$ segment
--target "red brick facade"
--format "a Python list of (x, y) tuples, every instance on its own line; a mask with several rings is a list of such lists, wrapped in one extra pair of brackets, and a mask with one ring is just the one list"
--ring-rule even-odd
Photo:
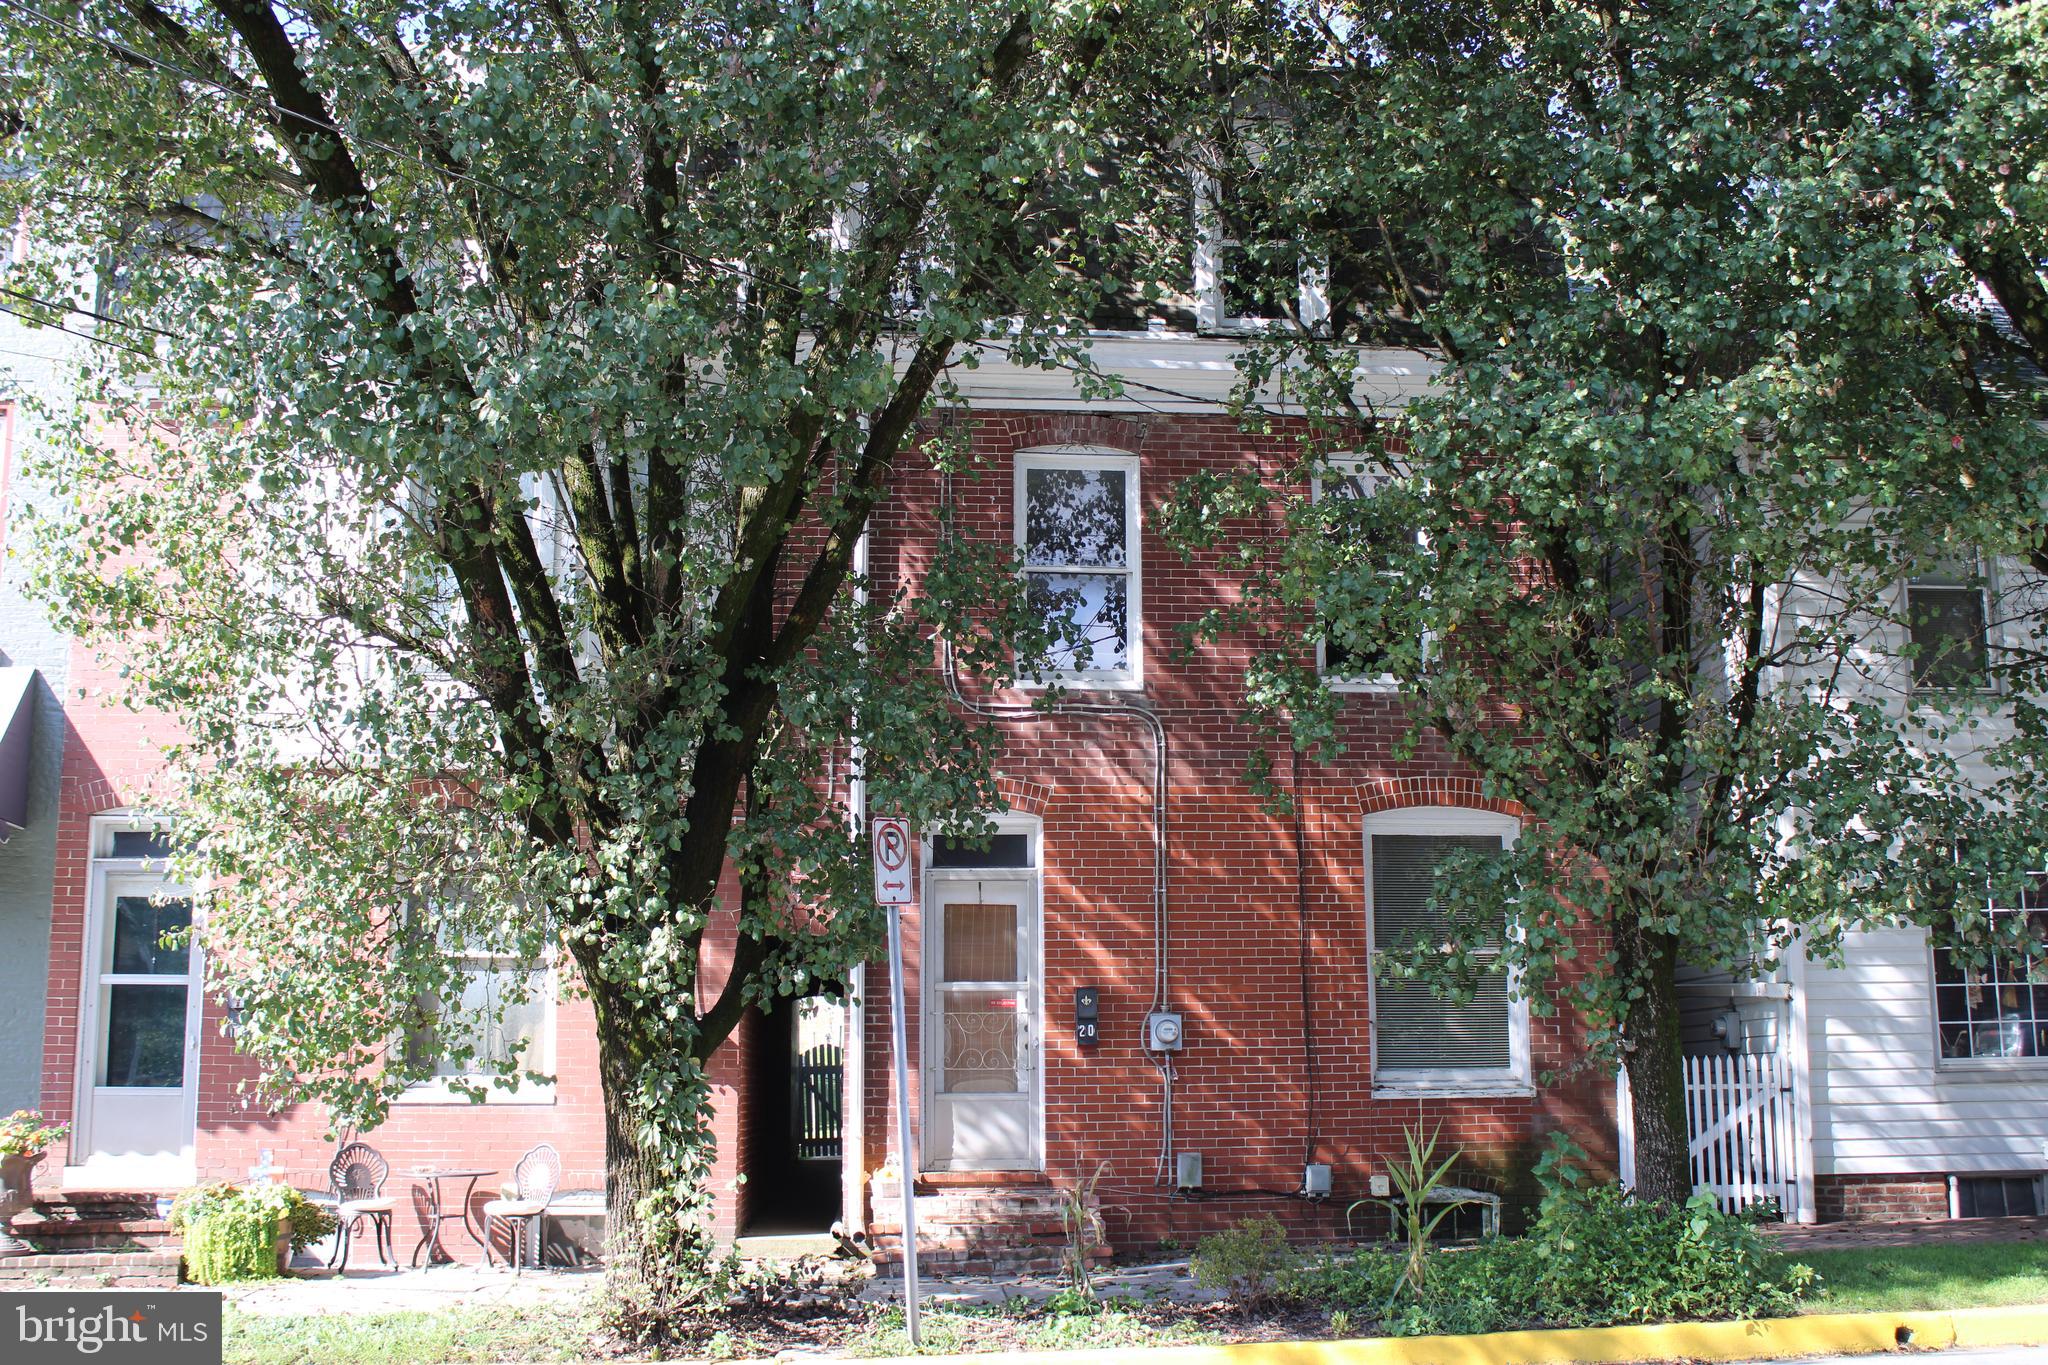
[[(1205, 1198), (1170, 1198), (1162, 1181), (1163, 1083), (1141, 1040), (1152, 993), (1152, 738), (1135, 720), (1100, 716), (1035, 719), (1005, 725), (1005, 775), (1015, 808), (1042, 820), (1047, 1177), (1062, 1186), (1107, 1165), (1098, 1187), (1113, 1244), (1178, 1239), (1269, 1210), (1304, 1232), (1341, 1232), (1346, 1207), (1367, 1195), (1367, 1179), (1401, 1151), (1403, 1125), (1442, 1126), (1445, 1149), (1463, 1148), (1462, 1174), (1518, 1195), (1545, 1133), (1565, 1128), (1604, 1164), (1613, 1161), (1612, 1081), (1590, 1069), (1554, 1086), (1461, 1098), (1375, 1099), (1371, 1077), (1362, 816), (1405, 806), (1454, 806), (1512, 813), (1431, 746), (1403, 762), (1391, 756), (1403, 726), (1398, 697), (1366, 693), (1346, 698), (1345, 756), (1328, 765), (1303, 761), (1298, 778), (1308, 866), (1297, 869), (1293, 821), (1268, 813), (1245, 785), (1244, 764), (1256, 740), (1241, 723), (1244, 647), (1209, 643), (1179, 658), (1180, 630), (1231, 592), (1213, 559), (1186, 562), (1157, 535), (1163, 504), (1178, 483), (1203, 469), (1255, 460), (1277, 471), (1290, 455), (1281, 438), (1247, 438), (1224, 418), (1111, 419), (1037, 414), (978, 416), (970, 431), (985, 473), (954, 488), (961, 526), (1006, 541), (1014, 524), (1009, 459), (1016, 451), (1070, 443), (1133, 453), (1141, 458), (1144, 698), (1164, 727), (1169, 748), (1169, 1004), (1187, 1015), (1187, 1045), (1175, 1060), (1173, 1149), (1203, 1154)], [(874, 529), (870, 563), (880, 592), (915, 576), (935, 530), (942, 490), (936, 478), (913, 479)], [(870, 967), (866, 1152), (872, 1168), (894, 1144), (883, 967)], [(1581, 1048), (1570, 1024), (1537, 1018), (1531, 1026), (1533, 1072), (1569, 1071)], [(1074, 988), (1100, 988), (1100, 1045), (1081, 1049), (1069, 1021)], [(1314, 1204), (1280, 1193), (1299, 1189), (1307, 1160), (1333, 1165), (1333, 1197)], [(916, 924), (906, 925), (910, 999), (917, 999)], [(1290, 773), (1284, 745), (1270, 754), (1278, 774)]]
[(1946, 1220), (1950, 1215), (1948, 1179), (1938, 1175), (1821, 1175), (1815, 1179), (1815, 1202), (1819, 1222), (1892, 1222)]
[[(1257, 1212), (1275, 1211), (1304, 1233), (1341, 1232), (1345, 1211), (1401, 1148), (1403, 1125), (1441, 1125), (1445, 1146), (1463, 1149), (1460, 1175), (1518, 1196), (1545, 1135), (1562, 1128), (1611, 1169), (1614, 1089), (1604, 1071), (1576, 1067), (1582, 1046), (1569, 1021), (1534, 1018), (1529, 1043), (1532, 1074), (1563, 1073), (1560, 1082), (1425, 1099), (1374, 1097), (1370, 1049), (1362, 821), (1368, 813), (1441, 805), (1514, 814), (1427, 742), (1411, 758), (1394, 757), (1404, 728), (1399, 697), (1369, 692), (1346, 697), (1342, 757), (1298, 768), (1303, 863), (1293, 820), (1266, 812), (1243, 780), (1257, 738), (1240, 721), (1244, 647), (1209, 643), (1180, 658), (1180, 629), (1233, 594), (1213, 558), (1186, 562), (1158, 536), (1162, 507), (1176, 484), (1203, 469), (1257, 460), (1276, 473), (1289, 458), (1283, 436), (1245, 437), (1223, 416), (1118, 417), (1016, 412), (977, 414), (968, 429), (986, 471), (952, 490), (967, 533), (1007, 541), (1012, 532), (1011, 456), (1018, 450), (1079, 443), (1137, 455), (1141, 465), (1144, 689), (1100, 697), (1111, 704), (1142, 700), (1168, 738), (1169, 1004), (1187, 1015), (1187, 1046), (1174, 1062), (1173, 1150), (1203, 1153), (1205, 1198), (1171, 1198), (1162, 1179), (1163, 1083), (1140, 1037), (1153, 994), (1153, 740), (1147, 726), (1125, 716), (1053, 717), (1005, 724), (1004, 792), (1013, 810), (1042, 820), (1045, 1177), (1062, 1186), (1106, 1166), (1098, 1188), (1113, 1245), (1185, 1238)], [(46, 1043), (44, 1107), (61, 1119), (75, 1108), (78, 1005), (92, 814), (147, 807), (165, 724), (112, 703), (113, 667), (74, 650)], [(476, 1164), (507, 1172), (522, 1149), (545, 1139), (562, 1152), (565, 1190), (602, 1188), (603, 1138), (589, 1006), (572, 998), (557, 1009), (557, 1086), (544, 1104), (401, 1104), (369, 1139), (399, 1167)], [(243, 1107), (235, 1089), (248, 1071), (219, 1029), (218, 1004), (207, 1004), (196, 1159), (201, 1178), (243, 1177), (267, 1150), (272, 1167), (301, 1185), (320, 1185), (333, 1144), (310, 1109), (269, 1114)], [(881, 592), (916, 583), (932, 549), (943, 491), (936, 474), (911, 472), (873, 527), (870, 565)], [(871, 965), (864, 1008), (865, 1093), (858, 1097), (865, 1176), (894, 1148), (885, 967)], [(720, 1230), (729, 1235), (746, 1224), (747, 1196), (731, 1179), (750, 1165), (740, 1086), (759, 1021), (748, 1021), (720, 1061)], [(1101, 989), (1100, 1046), (1078, 1047), (1069, 1022), (1074, 988)], [(1291, 1197), (1309, 1160), (1333, 1165), (1333, 1195), (1315, 1205)], [(918, 924), (906, 924), (911, 1000), (917, 997)], [(1283, 781), (1294, 782), (1284, 744), (1270, 754)], [(43, 1169), (54, 1178), (66, 1157), (59, 1151)], [(401, 1216), (401, 1253), (414, 1241)]]

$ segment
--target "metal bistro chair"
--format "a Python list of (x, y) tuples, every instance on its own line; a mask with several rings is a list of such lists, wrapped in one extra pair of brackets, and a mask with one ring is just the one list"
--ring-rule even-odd
[(397, 1269), (393, 1247), (393, 1227), (396, 1199), (382, 1194), (389, 1172), (389, 1162), (368, 1144), (351, 1143), (339, 1149), (329, 1169), (331, 1189), (336, 1200), (336, 1248), (328, 1265), (345, 1271), (354, 1230), (366, 1220), (370, 1224), (380, 1264), (391, 1270)]
[(508, 1226), (508, 1251), (515, 1275), (521, 1273), (525, 1256), (527, 1227), (535, 1226), (535, 1246), (540, 1246), (541, 1224), (561, 1178), (561, 1158), (551, 1145), (543, 1143), (527, 1151), (514, 1166), (512, 1184), (504, 1188), (505, 1197), (487, 1202), (483, 1208), (485, 1253), (487, 1260), (492, 1256), (490, 1231), (493, 1220), (503, 1221)]

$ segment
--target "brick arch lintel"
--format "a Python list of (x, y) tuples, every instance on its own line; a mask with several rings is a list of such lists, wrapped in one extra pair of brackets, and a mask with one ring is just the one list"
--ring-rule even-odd
[(126, 806), (129, 801), (104, 777), (97, 777), (74, 783), (64, 795), (61, 806), (66, 814), (91, 816)]
[(996, 784), (998, 792), (1003, 797), (1007, 810), (1016, 814), (1042, 816), (1052, 789), (1046, 784), (1005, 775), (999, 775)]
[(1356, 784), (1353, 790), (1356, 809), (1361, 816), (1392, 810), (1428, 806), (1442, 806), (1490, 811), (1526, 821), (1531, 817), (1519, 802), (1485, 795), (1480, 780), (1469, 777), (1428, 776), (1373, 779)]
[(1137, 453), (1150, 435), (1151, 421), (1109, 414), (1048, 412), (1007, 415), (984, 424), (982, 429), (1004, 453), (1050, 446), (1082, 446), (1101, 447)]

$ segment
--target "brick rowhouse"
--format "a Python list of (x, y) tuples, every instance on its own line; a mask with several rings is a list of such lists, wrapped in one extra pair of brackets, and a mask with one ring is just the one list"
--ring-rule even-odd
[[(1177, 484), (1204, 469), (1284, 465), (1289, 433), (1247, 436), (1222, 412), (1086, 412), (1072, 400), (1038, 409), (978, 408), (963, 420), (981, 469), (950, 489), (964, 535), (1009, 542), (1014, 530), (1013, 456), (1077, 446), (1135, 456), (1140, 504), (1142, 687), (1085, 698), (1152, 714), (1167, 740), (1166, 942), (1154, 931), (1154, 743), (1149, 722), (1132, 713), (1004, 719), (1003, 785), (1014, 813), (1038, 821), (1043, 935), (1031, 1055), (1042, 1074), (1042, 1146), (1031, 1169), (932, 1171), (919, 1190), (986, 1224), (979, 1236), (938, 1224), (927, 1238), (957, 1264), (1042, 1259), (1059, 1239), (1053, 1194), (1093, 1175), (1112, 1248), (1180, 1240), (1268, 1211), (1302, 1235), (1344, 1234), (1348, 1212), (1401, 1149), (1403, 1125), (1441, 1126), (1444, 1150), (1460, 1149), (1459, 1177), (1504, 1193), (1512, 1214), (1546, 1135), (1563, 1129), (1609, 1169), (1614, 1157), (1612, 1079), (1584, 1059), (1569, 1019), (1531, 1019), (1526, 1058), (1534, 1083), (1423, 1095), (1374, 1093), (1362, 820), (1375, 812), (1443, 807), (1511, 815), (1436, 747), (1394, 757), (1404, 727), (1398, 694), (1365, 692), (1344, 698), (1344, 755), (1291, 768), (1284, 744), (1271, 757), (1298, 794), (1301, 826), (1264, 808), (1245, 783), (1244, 762), (1258, 740), (1241, 721), (1244, 647), (1206, 642), (1181, 655), (1182, 628), (1233, 594), (1213, 557), (1186, 562), (1159, 537), (1160, 511)], [(82, 1098), (79, 1027), (94, 815), (147, 811), (169, 723), (114, 701), (119, 662), (73, 647), (44, 1071), (44, 1109), (70, 1120)], [(383, 1126), (364, 1135), (400, 1169), (475, 1165), (501, 1173), (478, 1183), (476, 1199), (489, 1197), (525, 1148), (546, 1140), (562, 1152), (565, 1191), (603, 1188), (603, 1132), (590, 1009), (572, 995), (554, 1003), (552, 1091), (479, 1105), (445, 1099), (398, 1103)], [(203, 1005), (191, 1177), (241, 1179), (258, 1169), (319, 1189), (335, 1145), (309, 1106), (272, 1113), (244, 1102), (249, 1066), (234, 1053), (220, 1001)], [(718, 1228), (727, 1237), (745, 1230), (782, 1176), (761, 1166), (764, 1125), (782, 1122), (789, 1079), (785, 1034), (755, 1015), (717, 1060)], [(888, 1253), (897, 1215), (873, 1180), (894, 1147), (884, 964), (874, 963), (847, 1031), (862, 1089), (848, 1100), (845, 1184), (816, 1225), (850, 1212)], [(938, 475), (914, 462), (871, 527), (870, 566), (877, 591), (915, 590), (935, 545), (943, 490)], [(914, 1113), (924, 1110), (922, 915), (913, 910), (906, 925)], [(1155, 1002), (1184, 1013), (1186, 1045), (1172, 1060), (1172, 1144), (1166, 1147), (1166, 1082), (1142, 1035)], [(1070, 1026), (1074, 990), (1084, 985), (1100, 991), (1100, 1044), (1083, 1049)], [(1198, 1195), (1174, 1191), (1173, 1157), (1199, 1151), (1205, 1167)], [(1315, 1201), (1297, 1195), (1308, 1161), (1332, 1166), (1331, 1194)], [(420, 1225), (398, 1175), (400, 1258), (411, 1254)], [(41, 1170), (46, 1182), (76, 1177), (77, 1157), (61, 1149)], [(445, 1245), (460, 1259), (478, 1252), (452, 1228)], [(1384, 1213), (1357, 1211), (1348, 1227), (1383, 1226)], [(979, 700), (1012, 706), (1032, 699), (1019, 693)]]

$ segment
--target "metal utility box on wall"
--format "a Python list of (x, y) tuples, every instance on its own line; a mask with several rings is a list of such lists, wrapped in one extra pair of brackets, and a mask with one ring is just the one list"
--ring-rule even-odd
[(1155, 1011), (1147, 1016), (1146, 1048), (1153, 1051), (1181, 1051), (1183, 1044), (1183, 1019), (1181, 1013), (1169, 1011)]
[(1189, 1190), (1202, 1188), (1203, 1179), (1203, 1160), (1201, 1152), (1191, 1151), (1184, 1151), (1177, 1154), (1176, 1161), (1176, 1185), (1178, 1189)]

